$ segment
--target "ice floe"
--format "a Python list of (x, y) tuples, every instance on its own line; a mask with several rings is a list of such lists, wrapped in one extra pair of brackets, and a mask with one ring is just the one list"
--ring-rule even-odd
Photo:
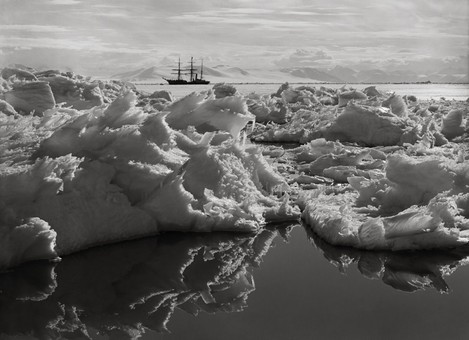
[[(191, 94), (176, 101), (169, 92), (140, 93), (132, 84), (112, 81), (97, 81), (67, 72), (52, 71), (38, 72), (7, 70), (2, 73), (0, 100), (0, 267), (9, 267), (33, 259), (51, 259), (97, 245), (146, 236), (166, 231), (235, 231), (259, 233), (266, 223), (294, 220), (301, 216), (314, 232), (329, 243), (367, 249), (393, 250), (454, 247), (469, 242), (469, 203), (468, 108), (466, 102), (440, 101), (420, 101), (416, 98), (383, 93), (373, 87), (358, 89), (282, 85), (273, 95), (250, 94), (243, 97), (231, 84), (216, 84), (212, 90)], [(278, 146), (252, 144), (249, 140), (264, 143), (283, 143)]]
[(454, 247), (469, 242), (469, 217), (468, 213), (469, 189), (468, 165), (430, 157), (416, 159), (402, 155), (392, 155), (387, 158), (385, 173), (372, 176), (368, 179), (363, 176), (350, 176), (348, 180), (355, 192), (349, 190), (332, 195), (319, 191), (301, 198), (305, 207), (303, 217), (306, 223), (322, 238), (334, 245), (344, 245), (367, 249), (387, 249), (394, 250)]
[[(255, 232), (268, 221), (294, 220), (299, 217), (299, 209), (291, 206), (287, 195), (279, 198), (288, 187), (287, 183), (263, 158), (261, 151), (255, 145), (243, 146), (238, 138), (241, 130), (253, 117), (247, 110), (244, 99), (233, 96), (217, 99), (204, 94), (190, 96), (168, 107), (165, 112), (147, 112), (139, 105), (137, 95), (123, 86), (122, 93), (109, 104), (103, 104), (84, 110), (56, 107), (44, 111), (42, 116), (7, 116), (1, 113), (2, 162), (0, 181), (0, 198), (2, 241), (2, 249), (9, 249), (0, 259), (0, 266), (5, 267), (34, 259), (53, 258), (97, 245), (150, 235), (166, 230), (201, 231), (226, 230), (248, 232)], [(223, 140), (217, 137), (217, 130), (229, 131), (231, 137), (222, 134)], [(190, 133), (192, 126), (208, 134)]]

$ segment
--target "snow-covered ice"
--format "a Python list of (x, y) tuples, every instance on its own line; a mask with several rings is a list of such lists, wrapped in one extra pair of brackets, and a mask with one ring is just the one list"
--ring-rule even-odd
[[(288, 196), (280, 197), (289, 184), (264, 160), (260, 149), (252, 145), (241, 145), (240, 131), (253, 117), (242, 98), (231, 96), (219, 99), (203, 94), (195, 94), (169, 105), (164, 112), (137, 106), (137, 95), (123, 86), (121, 93), (109, 104), (102, 104), (86, 110), (77, 110), (60, 106), (43, 112), (40, 116), (24, 111), (22, 116), (1, 114), (2, 162), (0, 181), (0, 196), (2, 247), (0, 266), (8, 267), (28, 260), (50, 258), (67, 254), (96, 245), (150, 235), (166, 230), (199, 231), (226, 230), (248, 232), (255, 232), (267, 222), (299, 218), (299, 210), (289, 204)], [(230, 135), (219, 138), (217, 130), (227, 131)]]
[[(52, 259), (93, 246), (152, 235), (164, 231), (231, 231), (259, 233), (266, 223), (296, 220), (301, 216), (314, 232), (329, 243), (369, 249), (412, 249), (454, 247), (469, 242), (469, 208), (468, 103), (453, 101), (420, 101), (416, 98), (383, 93), (373, 87), (358, 89), (282, 85), (277, 92), (269, 96), (252, 93), (244, 97), (230, 84), (216, 84), (211, 90), (192, 93), (178, 100), (165, 90), (147, 94), (136, 91), (132, 84), (91, 80), (74, 74), (51, 71), (26, 74), (13, 69), (2, 72), (0, 103), (0, 268), (36, 259)], [(249, 141), (265, 143), (282, 143), (278, 147), (253, 143)], [(298, 143), (293, 148), (285, 143)]]

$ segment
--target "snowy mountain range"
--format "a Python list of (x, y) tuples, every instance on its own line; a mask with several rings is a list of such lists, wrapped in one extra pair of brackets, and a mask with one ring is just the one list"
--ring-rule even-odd
[[(311, 67), (292, 67), (268, 70), (262, 69), (244, 69), (227, 65), (217, 65), (212, 67), (204, 66), (203, 73), (203, 77), (214, 82), (283, 82), (287, 81), (292, 82), (319, 82), (342, 83), (405, 83), (420, 82), (447, 83), (469, 83), (469, 76), (462, 70), (450, 68), (427, 74), (419, 73), (407, 70), (400, 70), (386, 71), (379, 69), (372, 69), (359, 71), (343, 66), (336, 66), (331, 69), (322, 69)], [(171, 70), (175, 66), (167, 65), (155, 66), (115, 74), (110, 78), (135, 82), (164, 82), (163, 78), (175, 77), (171, 75)]]

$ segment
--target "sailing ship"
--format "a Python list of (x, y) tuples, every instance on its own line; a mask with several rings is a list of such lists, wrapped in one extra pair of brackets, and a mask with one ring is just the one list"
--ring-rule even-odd
[[(201, 63), (200, 74), (200, 79), (198, 76), (197, 70), (194, 66), (193, 58), (191, 56), (190, 67), (186, 69), (181, 69), (180, 57), (178, 63), (178, 68), (172, 70), (177, 72), (172, 72), (172, 74), (177, 74), (177, 79), (167, 79), (163, 77), (163, 79), (167, 81), (169, 85), (191, 85), (208, 84), (211, 82), (203, 79), (203, 59)], [(189, 80), (183, 79), (182, 76), (184, 74), (189, 74)]]

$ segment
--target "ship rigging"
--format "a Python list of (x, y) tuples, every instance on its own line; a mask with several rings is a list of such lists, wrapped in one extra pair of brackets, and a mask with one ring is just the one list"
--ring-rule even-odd
[[(203, 60), (201, 61), (200, 74), (200, 79), (198, 76), (197, 69), (194, 65), (193, 57), (191, 56), (190, 67), (186, 69), (181, 69), (181, 63), (179, 57), (178, 63), (178, 67), (174, 69), (172, 73), (177, 75), (177, 79), (172, 79), (162, 78), (165, 80), (171, 85), (191, 85), (208, 84), (211, 82), (203, 79)], [(189, 80), (183, 79), (183, 75), (189, 75)]]

